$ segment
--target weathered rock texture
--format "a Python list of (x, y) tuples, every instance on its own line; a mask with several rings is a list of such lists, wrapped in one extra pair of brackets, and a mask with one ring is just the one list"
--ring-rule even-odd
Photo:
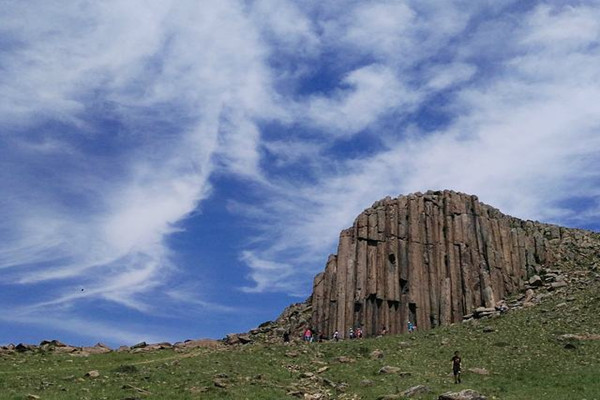
[(473, 313), (478, 307), (493, 308), (497, 301), (526, 288), (529, 279), (545, 268), (588, 262), (598, 254), (598, 234), (591, 232), (518, 219), (503, 214), (494, 208), (479, 202), (477, 197), (451, 191), (431, 191), (424, 194), (420, 193), (381, 200), (359, 215), (352, 227), (341, 232), (337, 254), (329, 257), (324, 271), (315, 277), (312, 298), (312, 327), (330, 337), (336, 329), (343, 338), (350, 328), (362, 326), (366, 336), (378, 335), (384, 326), (387, 333), (406, 332), (409, 319), (419, 330), (462, 321), (465, 314)]

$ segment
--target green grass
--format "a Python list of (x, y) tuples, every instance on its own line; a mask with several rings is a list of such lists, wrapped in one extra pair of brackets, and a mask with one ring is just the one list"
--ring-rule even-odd
[[(600, 400), (600, 341), (587, 340), (571, 342), (575, 348), (567, 349), (558, 336), (567, 333), (581, 334), (585, 333), (600, 334), (600, 284), (596, 283), (547, 298), (539, 305), (530, 309), (514, 310), (501, 317), (393, 337), (325, 343), (268, 346), (259, 344), (224, 349), (195, 349), (180, 354), (169, 349), (148, 353), (114, 353), (84, 357), (45, 353), (2, 355), (0, 359), (0, 399), (25, 399), (28, 394), (38, 395), (42, 399), (126, 399), (285, 399), (294, 387), (305, 387), (328, 394), (329, 398), (348, 399), (375, 399), (380, 395), (397, 393), (419, 384), (428, 386), (433, 391), (416, 398), (423, 399), (436, 399), (439, 394), (447, 391), (471, 388), (487, 395), (489, 399)], [(450, 359), (455, 350), (460, 350), (463, 360), (463, 384), (453, 385)], [(377, 374), (383, 365), (396, 366), (412, 374), (405, 377)], [(491, 375), (478, 375), (467, 371), (473, 367), (486, 368)], [(375, 348), (383, 351), (384, 359), (372, 360), (369, 355)], [(101, 375), (95, 379), (83, 377), (89, 370), (98, 370)], [(336, 360), (341, 355), (357, 360), (351, 363), (341, 363)], [(226, 384), (225, 389), (214, 386), (215, 377)], [(314, 377), (302, 377), (305, 372), (315, 373)], [(291, 350), (299, 354), (294, 357), (286, 356)], [(325, 366), (330, 367), (322, 373), (315, 372)], [(373, 383), (369, 386), (364, 386), (365, 379)], [(485, 327), (495, 330), (486, 333)]]

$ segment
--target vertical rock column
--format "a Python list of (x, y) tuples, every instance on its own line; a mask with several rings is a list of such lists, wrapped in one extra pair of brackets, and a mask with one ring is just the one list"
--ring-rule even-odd
[(389, 333), (405, 332), (408, 319), (421, 330), (461, 321), (464, 315), (481, 306), (493, 307), (497, 300), (522, 289), (527, 278), (537, 272), (541, 267), (557, 260), (560, 254), (557, 250), (565, 240), (572, 241), (585, 236), (585, 231), (572, 230), (530, 221), (523, 221), (503, 214), (494, 208), (479, 202), (477, 197), (451, 191), (429, 192), (380, 200), (359, 215), (351, 228), (341, 232), (337, 255), (330, 256), (324, 272), (315, 276), (312, 299), (313, 314), (312, 323), (314, 328), (330, 337), (336, 329), (344, 338), (350, 328), (362, 327), (366, 335), (378, 335), (384, 326)]

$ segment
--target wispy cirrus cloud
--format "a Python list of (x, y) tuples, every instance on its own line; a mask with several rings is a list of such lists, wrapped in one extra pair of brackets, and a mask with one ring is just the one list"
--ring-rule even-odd
[[(31, 308), (37, 310), (96, 297), (149, 313), (160, 306), (148, 303), (145, 294), (166, 283), (175, 271), (166, 239), (210, 192), (209, 176), (218, 167), (237, 173), (257, 169), (256, 143), (260, 140), (253, 119), (278, 114), (270, 87), (269, 69), (265, 65), (266, 51), (255, 27), (236, 1), (201, 4), (170, 2), (147, 6), (143, 2), (90, 4), (84, 2), (64, 4), (61, 8), (42, 2), (25, 5), (13, 2), (0, 15), (4, 32), (0, 108), (0, 121), (6, 128), (0, 140), (13, 150), (2, 162), (3, 212), (0, 265), (10, 283), (34, 285), (49, 281), (62, 282)], [(226, 155), (225, 162), (216, 165), (213, 161), (218, 154)], [(74, 292), (73, 287), (86, 287), (85, 292)]]
[[(321, 270), (342, 228), (375, 199), (419, 190), (449, 188), (478, 194), (481, 199), (519, 217), (580, 224), (582, 215), (598, 224), (598, 129), (600, 8), (594, 3), (555, 5), (536, 3), (385, 1), (324, 3), (257, 0), (252, 2), (230, 0), (203, 2), (74, 2), (62, 5), (12, 2), (1, 11), (0, 144), (6, 150), (0, 160), (0, 264), (6, 289), (34, 288), (24, 299), (9, 298), (25, 320), (49, 313), (40, 323), (53, 326), (66, 314), (73, 322), (64, 326), (74, 332), (78, 323), (104, 327), (110, 317), (84, 318), (86, 310), (112, 306), (160, 319), (182, 305), (194, 315), (230, 314), (237, 296), (263, 296), (272, 291), (301, 296), (308, 292), (312, 273)], [(222, 244), (235, 265), (200, 255), (192, 267), (176, 262), (179, 249), (169, 241), (193, 215), (218, 213), (203, 206), (219, 195), (226, 197), (228, 215), (220, 210), (237, 236), (210, 232), (197, 241)], [(220, 293), (209, 284), (182, 282), (190, 279), (202, 282), (223, 278), (227, 293)], [(133, 323), (116, 337), (129, 341), (141, 336)], [(92, 327), (80, 334), (93, 336)]]
[[(293, 277), (285, 276), (285, 282), (295, 279), (298, 285), (309, 289), (308, 276), (324, 267), (324, 253), (334, 251), (338, 232), (351, 224), (353, 218), (373, 200), (389, 195), (447, 188), (478, 194), (481, 199), (519, 217), (570, 224), (583, 212), (590, 222), (600, 223), (597, 207), (581, 210), (568, 200), (583, 197), (597, 205), (598, 166), (600, 119), (597, 99), (600, 95), (597, 73), (599, 67), (597, 8), (541, 5), (525, 12), (520, 24), (507, 34), (502, 54), (494, 54), (493, 75), (488, 72), (488, 58), (472, 54), (469, 46), (494, 48), (495, 37), (489, 36), (490, 23), (473, 14), (470, 26), (461, 16), (461, 23), (449, 25), (450, 37), (439, 46), (445, 62), (437, 63), (430, 59), (433, 48), (417, 49), (411, 59), (428, 66), (411, 71), (401, 67), (389, 68), (395, 76), (384, 81), (392, 88), (398, 80), (416, 83), (410, 86), (415, 100), (409, 108), (398, 98), (390, 98), (376, 90), (364, 97), (365, 104), (377, 104), (382, 94), (386, 108), (398, 110), (391, 116), (383, 114), (373, 116), (374, 126), (364, 134), (385, 137), (385, 149), (349, 159), (341, 156), (333, 162), (324, 157), (320, 160), (333, 168), (320, 168), (316, 179), (308, 184), (283, 189), (273, 196), (268, 204), (271, 218), (266, 226), (280, 225), (275, 221), (279, 215), (281, 230), (265, 229), (265, 241), (270, 244), (260, 249), (256, 256), (269, 260), (294, 259), (297, 265), (305, 265)], [(430, 117), (445, 116), (437, 129), (423, 129), (418, 116), (424, 109)], [(401, 43), (383, 42), (380, 50), (373, 50), (378, 41), (370, 42), (369, 51), (387, 52), (409, 48), (404, 37)], [(339, 115), (337, 128), (343, 133), (352, 119)], [(408, 24), (420, 18), (401, 7)], [(276, 281), (270, 287), (257, 283), (256, 290), (276, 290)], [(430, 44), (426, 31), (420, 30), (424, 42)], [(442, 47), (449, 43), (452, 51), (445, 53)], [(337, 102), (351, 101), (352, 93)], [(472, 29), (467, 36), (460, 28), (467, 28)], [(504, 16), (513, 23), (511, 13)], [(369, 106), (355, 108), (368, 111)], [(502, 25), (502, 17), (494, 23)], [(407, 122), (398, 123), (398, 116)], [(330, 112), (336, 108), (327, 105)]]

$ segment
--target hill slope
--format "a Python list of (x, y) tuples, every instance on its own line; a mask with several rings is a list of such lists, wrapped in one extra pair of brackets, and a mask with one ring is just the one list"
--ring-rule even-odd
[[(556, 400), (573, 399), (600, 399), (600, 313), (600, 276), (597, 265), (583, 269), (573, 269), (567, 276), (568, 286), (551, 290), (541, 287), (528, 306), (516, 307), (501, 315), (414, 333), (368, 339), (293, 345), (255, 343), (248, 345), (169, 349), (146, 352), (120, 352), (83, 356), (40, 351), (20, 353), (6, 351), (0, 354), (0, 399), (26, 399), (30, 394), (43, 399), (239, 399), (273, 399), (294, 398), (317, 399), (375, 399), (380, 396), (396, 394), (416, 385), (426, 385), (430, 391), (413, 398), (436, 400), (441, 393), (466, 388), (475, 389), (491, 399), (515, 400), (532, 399)], [(463, 384), (453, 385), (450, 373), (450, 358), (455, 350), (460, 350), (463, 358)], [(379, 374), (383, 366), (398, 367), (401, 373)], [(468, 371), (473, 368), (485, 369), (489, 376)], [(100, 375), (96, 378), (85, 375), (95, 369)], [(523, 303), (524, 299), (512, 298), (508, 303)], [(379, 349), (383, 358), (371, 353)]]

